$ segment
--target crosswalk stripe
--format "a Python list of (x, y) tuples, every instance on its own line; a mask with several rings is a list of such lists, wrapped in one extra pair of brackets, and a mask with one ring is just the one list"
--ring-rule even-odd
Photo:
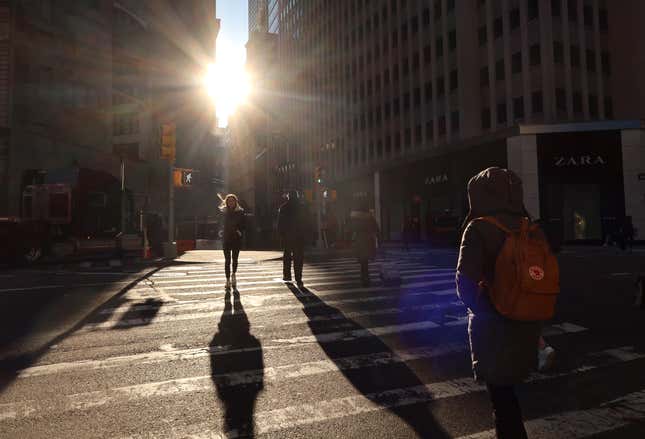
[[(524, 423), (529, 437), (539, 438), (544, 437), (551, 439), (580, 439), (612, 431), (629, 425), (634, 422), (645, 422), (645, 389), (625, 395), (617, 399), (603, 404), (599, 407), (585, 410), (577, 410), (554, 414), (545, 417), (529, 420)], [(496, 434), (494, 429), (459, 437), (459, 439), (495, 439)]]
[[(159, 286), (163, 288), (182, 289), (191, 288), (195, 288), (205, 284), (209, 286), (216, 282), (224, 284), (226, 277), (210, 277), (208, 278), (196, 278), (178, 279), (149, 282), (143, 282), (143, 286), (132, 288), (132, 291), (138, 291), (149, 288), (151, 286)], [(249, 277), (237, 277), (238, 286), (249, 285), (253, 285), (265, 283), (270, 283), (283, 282), (281, 275), (278, 278), (276, 273), (267, 273), (263, 276)], [(303, 278), (304, 281), (311, 281), (339, 277), (346, 279), (354, 279), (359, 278), (358, 271), (346, 271), (348, 272), (330, 273), (307, 273)], [(414, 269), (412, 270), (401, 270), (400, 274), (414, 274), (427, 273), (427, 277), (454, 276), (454, 271), (440, 272), (433, 272), (426, 269)], [(250, 279), (265, 279), (260, 281), (247, 280)], [(375, 271), (371, 277), (378, 277)], [(189, 285), (172, 285), (175, 284), (185, 284), (189, 282)], [(273, 279), (266, 279), (267, 277), (271, 277)]]
[[(18, 375), (21, 378), (81, 370), (97, 370), (118, 367), (124, 367), (131, 363), (135, 363), (139, 365), (167, 362), (217, 355), (223, 355), (235, 352), (243, 352), (249, 349), (237, 349), (201, 347), (187, 349), (155, 351), (137, 354), (124, 355), (95, 360), (83, 360), (48, 364), (33, 366), (21, 370)], [(348, 341), (366, 337), (390, 335), (413, 331), (418, 331), (426, 329), (436, 329), (442, 327), (438, 323), (428, 320), (408, 324), (367, 327), (359, 330), (331, 332), (314, 336), (307, 336), (277, 339), (263, 341), (263, 350), (276, 349), (282, 349), (286, 347), (299, 347), (312, 344), (314, 342), (326, 343)], [(565, 334), (568, 326), (564, 326), (555, 335)]]
[[(220, 303), (210, 303), (205, 306), (196, 307), (199, 312), (194, 312), (177, 314), (172, 312), (167, 315), (156, 315), (150, 318), (139, 318), (123, 319), (119, 317), (109, 319), (95, 324), (90, 323), (74, 333), (79, 334), (105, 329), (109, 330), (144, 325), (202, 319), (212, 320), (214, 312), (223, 310), (224, 306)], [(394, 314), (413, 311), (419, 311), (440, 310), (446, 308), (462, 306), (460, 302), (441, 302), (422, 305), (380, 309), (368, 311), (360, 311), (335, 314), (328, 316), (318, 316), (314, 318), (300, 317), (277, 323), (277, 326), (284, 326), (302, 324), (312, 321), (326, 321), (339, 319)], [(270, 313), (277, 311), (303, 309), (339, 304), (358, 303), (366, 303), (391, 298), (391, 294), (385, 296), (369, 297), (357, 299), (344, 299), (320, 303), (294, 304), (262, 307), (261, 312)], [(437, 292), (413, 293), (409, 296), (431, 295)]]
[[(454, 354), (466, 351), (466, 346), (453, 343), (435, 348), (431, 347), (381, 352), (266, 368), (262, 370), (248, 370), (217, 375), (203, 375), (164, 381), (146, 383), (108, 389), (61, 396), (55, 399), (24, 401), (0, 404), (0, 421), (29, 417), (35, 414), (42, 416), (52, 412), (56, 413), (89, 409), (116, 403), (121, 404), (154, 397), (165, 397), (210, 390), (214, 380), (218, 385), (231, 386), (249, 384), (265, 381), (272, 382), (289, 380), (323, 374), (426, 359)], [(311, 403), (311, 410), (327, 406), (331, 403), (351, 398), (360, 404), (370, 401), (378, 403), (377, 410), (394, 406), (385, 405), (389, 395), (397, 406), (413, 404), (451, 397), (484, 390), (485, 386), (474, 382), (470, 376), (412, 387), (395, 389), (363, 396), (359, 395)], [(622, 347), (591, 353), (589, 357), (604, 358), (604, 362), (581, 366), (571, 370), (549, 375), (534, 372), (527, 382), (536, 382), (574, 375), (609, 366), (645, 358), (645, 354), (635, 352), (633, 347)], [(258, 421), (269, 414), (277, 411), (268, 411), (257, 415)], [(323, 420), (333, 419), (340, 416), (328, 415)], [(411, 400), (403, 403), (410, 394), (415, 395)], [(340, 404), (338, 410), (345, 405)]]
[[(399, 288), (403, 289), (429, 286), (433, 284), (433, 282), (443, 283), (445, 282), (432, 281), (428, 282), (403, 283), (400, 287), (365, 287), (365, 292), (381, 289), (386, 289), (390, 290)], [(198, 296), (205, 295), (222, 294), (223, 288), (215, 290), (184, 292), (180, 291), (176, 292), (171, 292), (173, 296)], [(286, 287), (282, 282), (279, 282), (275, 285), (270, 284), (261, 286), (253, 286), (244, 288), (241, 292), (257, 290), (282, 289)], [(347, 281), (339, 279), (339, 280), (324, 282), (305, 283), (306, 288), (315, 287), (337, 285), (343, 285)], [(422, 278), (426, 278), (429, 276), (421, 275), (414, 275), (403, 278), (406, 281)], [(362, 288), (355, 288), (353, 292), (360, 292)], [(446, 277), (452, 279), (451, 275)]]
[[(398, 407), (430, 402), (443, 399), (456, 397), (486, 390), (485, 386), (476, 382), (471, 378), (459, 378), (450, 380), (362, 395), (347, 396), (260, 412), (255, 414), (256, 434), (265, 434), (286, 430), (300, 426), (313, 424)], [(570, 371), (552, 375), (535, 374), (530, 377), (528, 382), (540, 382), (549, 380), (559, 377), (570, 376), (584, 373), (607, 365), (594, 364), (581, 366)], [(197, 426), (202, 432), (189, 436), (203, 438), (219, 437), (217, 433), (209, 425)], [(226, 437), (240, 437), (234, 432), (227, 432)], [(609, 364), (621, 363), (622, 359), (608, 360)], [(180, 431), (175, 430), (174, 434), (182, 437), (186, 436)], [(641, 395), (633, 398), (640, 403)], [(195, 425), (187, 427), (194, 431)], [(642, 353), (638, 359), (645, 357)], [(142, 436), (130, 436), (134, 438)]]

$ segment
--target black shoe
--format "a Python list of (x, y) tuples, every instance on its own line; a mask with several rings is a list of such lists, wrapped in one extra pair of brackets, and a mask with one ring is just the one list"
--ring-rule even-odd
[(296, 281), (298, 288), (303, 288), (304, 286), (304, 284), (302, 280), (298, 280)]
[(292, 280), (292, 278), (290, 277), (285, 277), (287, 276), (283, 277), (283, 281), (287, 282), (291, 282)]

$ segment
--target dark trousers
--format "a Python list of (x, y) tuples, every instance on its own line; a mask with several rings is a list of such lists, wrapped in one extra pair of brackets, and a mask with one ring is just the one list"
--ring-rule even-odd
[(231, 268), (231, 261), (232, 263), (232, 269), (233, 273), (236, 273), (238, 264), (238, 258), (240, 251), (239, 246), (224, 246), (225, 266), (225, 274), (227, 279), (230, 278)]
[(493, 408), (493, 415), (496, 433), (498, 439), (527, 439), (527, 434), (523, 422), (522, 415), (518, 400), (513, 386), (498, 386), (487, 383), (487, 387)]
[(369, 274), (368, 269), (368, 259), (366, 258), (359, 258), (360, 269), (361, 281), (363, 285), (368, 285), (370, 282)]
[(302, 281), (302, 276), (304, 260), (304, 245), (290, 243), (285, 245), (283, 257), (283, 276), (286, 280), (291, 278), (291, 265), (293, 261), (295, 279), (297, 283)]

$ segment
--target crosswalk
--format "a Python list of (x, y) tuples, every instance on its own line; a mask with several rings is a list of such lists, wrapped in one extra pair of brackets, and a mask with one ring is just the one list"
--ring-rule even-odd
[[(466, 310), (454, 293), (454, 268), (431, 266), (414, 255), (388, 255), (389, 261), (396, 260), (404, 280), (400, 287), (384, 287), (377, 276), (382, 257), (370, 266), (371, 287), (361, 286), (356, 262), (350, 257), (306, 265), (303, 290), (281, 281), (281, 261), (240, 263), (237, 291), (226, 293), (221, 264), (173, 265), (157, 271), (96, 312), (92, 319), (32, 364), (23, 368), (0, 396), (0, 437), (230, 438), (257, 435), (271, 437), (451, 437), (478, 439), (494, 437), (484, 385), (473, 381), (470, 373)], [(554, 345), (581, 345), (576, 356), (548, 373), (534, 373), (523, 388), (522, 399), (543, 398), (543, 404), (530, 404), (525, 416), (530, 438), (589, 438), (643, 425), (645, 418), (645, 389), (598, 380), (599, 376), (645, 366), (645, 353), (630, 345), (594, 342), (594, 330), (574, 321), (553, 321), (543, 332)], [(465, 406), (487, 415), (463, 419)]]

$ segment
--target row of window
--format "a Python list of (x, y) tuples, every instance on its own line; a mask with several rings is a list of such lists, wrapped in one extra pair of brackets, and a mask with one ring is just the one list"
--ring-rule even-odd
[[(515, 120), (519, 120), (524, 119), (525, 115), (524, 108), (524, 97), (518, 97), (513, 99), (513, 116)], [(532, 92), (531, 99), (532, 114), (541, 114), (543, 111), (543, 99), (542, 92)], [(563, 112), (567, 112), (566, 90), (559, 88), (556, 91), (556, 110)], [(592, 119), (599, 117), (599, 102), (597, 96), (591, 94), (588, 96), (589, 114)], [(583, 100), (582, 93), (578, 92), (573, 92), (573, 112), (580, 115), (583, 111)], [(497, 103), (497, 124), (503, 124), (507, 123), (507, 108), (506, 103)], [(491, 112), (490, 108), (483, 108), (481, 115), (481, 119), (482, 129), (487, 130), (491, 128)], [(611, 97), (606, 97), (604, 103), (605, 117), (609, 119), (613, 118), (613, 107)]]
[(113, 135), (126, 135), (135, 134), (139, 132), (139, 115), (136, 113), (115, 113), (113, 119)]

